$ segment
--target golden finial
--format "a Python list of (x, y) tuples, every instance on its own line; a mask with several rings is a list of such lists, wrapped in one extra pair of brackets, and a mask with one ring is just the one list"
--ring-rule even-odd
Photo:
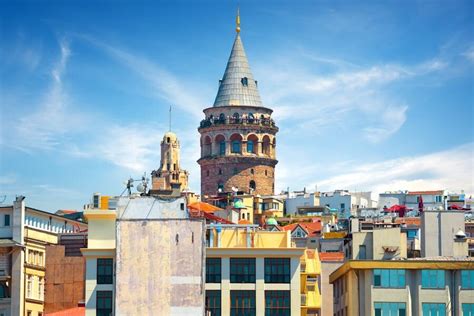
[(239, 7), (238, 7), (236, 19), (236, 32), (239, 33), (240, 33), (240, 12)]

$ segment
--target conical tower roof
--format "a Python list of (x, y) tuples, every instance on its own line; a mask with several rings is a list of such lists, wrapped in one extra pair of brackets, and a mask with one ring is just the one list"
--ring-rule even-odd
[(239, 31), (236, 36), (228, 62), (224, 73), (223, 78), (220, 82), (219, 89), (214, 103), (214, 107), (235, 105), (256, 106), (262, 106), (262, 104), (257, 87), (257, 83), (254, 79), (248, 62), (240, 36)]

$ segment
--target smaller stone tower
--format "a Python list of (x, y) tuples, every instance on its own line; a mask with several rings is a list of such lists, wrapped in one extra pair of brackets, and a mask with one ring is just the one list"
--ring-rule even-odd
[(180, 169), (180, 145), (177, 136), (172, 132), (166, 132), (161, 143), (161, 161), (159, 169), (152, 171), (152, 190), (165, 190), (180, 189), (181, 191), (188, 188), (188, 171)]

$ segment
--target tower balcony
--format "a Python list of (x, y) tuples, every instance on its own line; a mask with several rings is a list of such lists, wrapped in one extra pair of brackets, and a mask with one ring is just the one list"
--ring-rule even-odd
[(264, 127), (274, 129), (276, 133), (278, 130), (274, 120), (270, 118), (237, 118), (231, 117), (221, 118), (217, 117), (215, 118), (207, 118), (201, 121), (198, 130), (200, 131), (207, 128), (217, 127), (232, 126), (232, 127), (239, 126), (260, 127)]

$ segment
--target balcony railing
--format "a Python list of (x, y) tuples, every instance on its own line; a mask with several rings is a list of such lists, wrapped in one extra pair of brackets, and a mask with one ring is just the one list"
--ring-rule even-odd
[(205, 128), (214, 126), (225, 125), (256, 125), (261, 126), (276, 127), (274, 120), (270, 118), (259, 118), (261, 119), (253, 118), (238, 118), (228, 117), (226, 118), (209, 118), (202, 120), (200, 124), (200, 128)]

